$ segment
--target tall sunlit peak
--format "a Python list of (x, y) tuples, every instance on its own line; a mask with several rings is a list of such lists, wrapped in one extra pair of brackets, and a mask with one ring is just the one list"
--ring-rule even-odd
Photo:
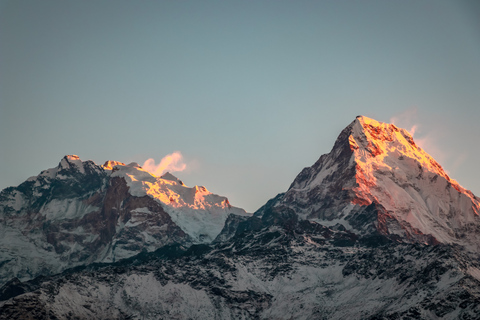
[(417, 146), (411, 133), (405, 129), (397, 127), (396, 125), (377, 121), (373, 119), (363, 116), (357, 116), (350, 129), (350, 134), (348, 138), (350, 149), (354, 152), (357, 165), (362, 168), (362, 173), (358, 176), (360, 180), (372, 180), (377, 179), (372, 175), (381, 167), (389, 166), (393, 163), (396, 164), (398, 159), (402, 160), (406, 158), (413, 159), (422, 169), (422, 171), (427, 171), (443, 177), (458, 191), (466, 193), (470, 197), (469, 193), (454, 180), (452, 180), (439, 164), (428, 154), (422, 149)]
[[(381, 139), (382, 140), (386, 138), (388, 140), (393, 139), (396, 133), (400, 133), (409, 143), (413, 144), (413, 135), (407, 129), (400, 128), (393, 124), (378, 121), (372, 118), (364, 116), (357, 116), (355, 121), (356, 125), (354, 131), (357, 135), (361, 132), (367, 134), (367, 138)], [(386, 137), (390, 135), (390, 139)]]
[(374, 119), (364, 116), (361, 115), (356, 117), (356, 119), (363, 125), (361, 126), (370, 125), (375, 127), (378, 126), (385, 124), (385, 123), (380, 122)]

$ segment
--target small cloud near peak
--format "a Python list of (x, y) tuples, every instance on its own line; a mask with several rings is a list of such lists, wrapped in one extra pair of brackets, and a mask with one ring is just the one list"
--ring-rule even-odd
[(186, 165), (183, 161), (183, 155), (178, 151), (173, 152), (164, 157), (160, 160), (159, 164), (155, 164), (155, 160), (152, 158), (147, 159), (142, 166), (143, 169), (157, 176), (160, 176), (166, 172), (175, 172), (182, 171), (186, 169)]
[(410, 134), (413, 137), (419, 126), (418, 125), (418, 110), (416, 106), (413, 106), (402, 112), (398, 114), (393, 116), (390, 118), (390, 122), (398, 127), (406, 129)]

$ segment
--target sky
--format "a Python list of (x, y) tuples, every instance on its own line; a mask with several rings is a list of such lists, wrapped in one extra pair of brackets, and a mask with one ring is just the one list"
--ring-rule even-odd
[(321, 155), (330, 151), (338, 134), (360, 114), (415, 131), (414, 138), (429, 153), (464, 187), (480, 196), (480, 2), (459, 0), (349, 1), (187, 1), (52, 1), (0, 0), (0, 189), (16, 185), (48, 168), (56, 167), (64, 155), (71, 154), (102, 164), (107, 160), (144, 163), (154, 167), (172, 158), (174, 174), (189, 186), (204, 185), (211, 191), (228, 197), (231, 204), (253, 212), (278, 193), (286, 191), (301, 169), (312, 165)]

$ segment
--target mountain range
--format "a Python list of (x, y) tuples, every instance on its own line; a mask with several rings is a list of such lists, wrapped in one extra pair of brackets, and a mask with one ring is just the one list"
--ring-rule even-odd
[(363, 116), (359, 116), (338, 135), (330, 153), (321, 156), (313, 165), (302, 170), (286, 191), (269, 200), (253, 214), (231, 205), (226, 197), (212, 194), (203, 186), (188, 187), (169, 172), (159, 177), (144, 170), (137, 163), (125, 164), (112, 160), (100, 166), (73, 155), (65, 156), (57, 167), (43, 171), (18, 186), (4, 189), (0, 194), (0, 319), (30, 318), (37, 319), (416, 319), (479, 319), (480, 310), (480, 199), (451, 178), (436, 161), (416, 144), (407, 130)]

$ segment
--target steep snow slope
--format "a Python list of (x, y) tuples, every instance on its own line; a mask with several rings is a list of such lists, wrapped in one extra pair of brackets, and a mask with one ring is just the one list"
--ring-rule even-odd
[[(451, 179), (437, 162), (423, 150), (417, 146), (408, 132), (391, 124), (382, 123), (360, 115), (340, 134), (331, 152), (323, 156), (311, 167), (305, 168), (296, 178), (286, 193), (270, 205), (292, 208), (302, 218), (320, 222), (325, 225), (334, 225), (338, 223), (360, 234), (379, 232), (401, 241), (416, 241), (428, 243), (457, 243), (476, 251), (480, 251), (480, 199)], [(256, 215), (263, 214), (261, 209)]]

